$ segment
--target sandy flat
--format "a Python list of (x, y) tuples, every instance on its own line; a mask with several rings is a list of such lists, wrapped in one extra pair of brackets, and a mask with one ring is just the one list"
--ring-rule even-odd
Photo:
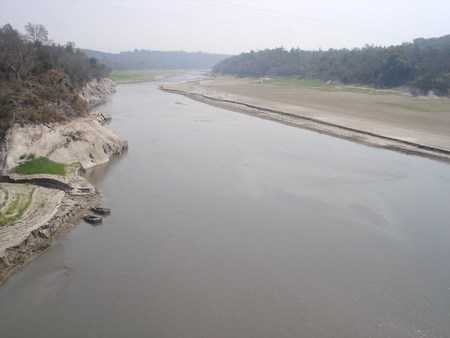
[(333, 87), (334, 88), (309, 88), (262, 83), (254, 79), (239, 79), (228, 77), (219, 77), (211, 80), (164, 86), (163, 89), (175, 91), (211, 104), (286, 123), (369, 144), (450, 160), (450, 98), (412, 97), (406, 93)]

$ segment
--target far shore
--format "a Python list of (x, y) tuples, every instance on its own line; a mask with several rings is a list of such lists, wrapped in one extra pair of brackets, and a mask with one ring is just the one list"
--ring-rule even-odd
[(182, 73), (182, 70), (126, 70), (124, 71), (114, 71), (110, 74), (110, 78), (116, 83), (119, 84), (138, 83), (142, 83), (161, 79)]
[(187, 96), (191, 98), (211, 105), (294, 126), (308, 129), (372, 146), (385, 148), (450, 162), (450, 98), (413, 97), (407, 93), (390, 91), (372, 90), (365, 88), (320, 87), (288, 86), (246, 78), (218, 77), (203, 81), (164, 85), (163, 90)]

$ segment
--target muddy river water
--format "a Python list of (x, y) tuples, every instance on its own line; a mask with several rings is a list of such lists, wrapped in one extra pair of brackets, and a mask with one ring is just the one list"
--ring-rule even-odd
[(116, 92), (99, 110), (111, 112), (114, 120), (109, 127), (129, 140), (129, 150), (126, 155), (88, 173), (88, 178), (99, 187), (113, 213), (105, 218), (102, 225), (94, 227), (82, 222), (55, 246), (8, 280), (0, 289), (0, 337), (450, 337), (450, 166), (445, 163), (361, 145), (304, 130), (209, 106), (184, 97), (160, 91), (157, 82), (119, 85)]

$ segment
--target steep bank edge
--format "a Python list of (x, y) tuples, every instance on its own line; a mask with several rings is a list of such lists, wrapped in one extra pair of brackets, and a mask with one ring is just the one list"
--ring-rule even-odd
[[(35, 175), (31, 177), (9, 174), (8, 170), (15, 166), (22, 152), (28, 153), (33, 152), (40, 156), (45, 156), (59, 162), (81, 162), (81, 169), (89, 168), (106, 162), (113, 156), (120, 155), (128, 149), (128, 143), (108, 129), (100, 125), (99, 120), (104, 121), (106, 115), (93, 114), (92, 118), (79, 119), (63, 124), (52, 124), (36, 126), (14, 126), (9, 132), (3, 146), (2, 172), (7, 174), (3, 181), (14, 182), (14, 186), (20, 186), (28, 183), (47, 186), (48, 193), (54, 191), (62, 196), (44, 215), (26, 220), (21, 219), (6, 228), (0, 228), (0, 236), (9, 238), (0, 242), (0, 285), (10, 276), (19, 270), (30, 261), (54, 244), (79, 222), (82, 216), (88, 212), (90, 207), (100, 205), (102, 198), (98, 190), (87, 182), (78, 172), (68, 177), (61, 177), (50, 175)], [(108, 79), (104, 81), (94, 81), (80, 95), (88, 102), (91, 107), (103, 102), (105, 96), (115, 92), (115, 83)], [(39, 208), (36, 202), (33, 213)]]
[(79, 94), (89, 105), (91, 108), (102, 103), (107, 95), (114, 93), (116, 91), (115, 87), (116, 85), (114, 81), (108, 78), (101, 79), (96, 79), (91, 81), (85, 85)]

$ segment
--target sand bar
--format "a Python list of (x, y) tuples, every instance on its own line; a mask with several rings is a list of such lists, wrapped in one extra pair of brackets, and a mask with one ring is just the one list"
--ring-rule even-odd
[(292, 125), (371, 145), (430, 157), (450, 162), (450, 98), (413, 97), (407, 93), (401, 92), (344, 87), (320, 87), (316, 88), (265, 83), (257, 79), (238, 79), (230, 77), (217, 77), (217, 78), (198, 82), (164, 85), (162, 89), (185, 95), (209, 104)]

